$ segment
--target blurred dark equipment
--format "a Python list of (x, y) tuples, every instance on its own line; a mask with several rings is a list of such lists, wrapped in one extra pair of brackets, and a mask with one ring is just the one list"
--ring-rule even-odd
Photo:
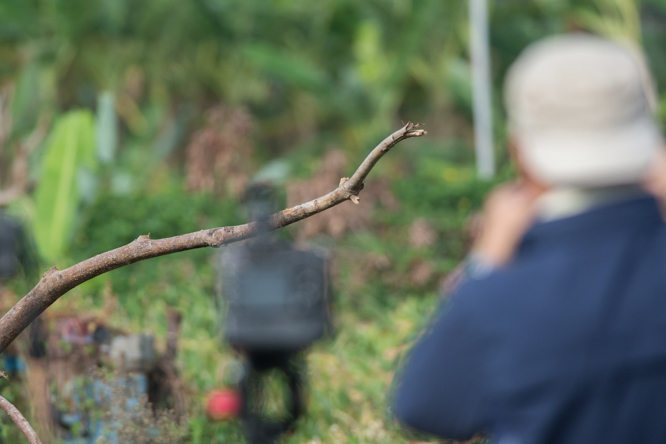
[[(264, 186), (255, 186), (250, 191), (246, 202), (252, 219), (259, 225), (260, 233), (258, 237), (243, 244), (229, 247), (221, 256), (221, 288), (227, 315), (224, 321), (226, 340), (246, 357), (245, 371), (240, 383), (242, 400), (241, 417), (248, 442), (254, 444), (276, 443), (283, 433), (291, 431), (296, 420), (304, 411), (303, 386), (302, 373), (304, 369), (298, 358), (301, 352), (330, 331), (330, 285), (325, 257), (314, 252), (298, 250), (271, 235), (265, 225), (275, 206), (272, 190)], [(282, 373), (287, 397), (285, 408), (287, 412), (279, 419), (269, 419), (260, 413), (265, 375), (273, 370)]]
[(11, 219), (5, 216), (0, 216), (0, 279), (7, 279), (12, 277), (16, 274), (18, 267), (18, 260), (17, 256), (18, 244), (17, 239), (19, 232), (19, 226)]
[(5, 281), (15, 276), (22, 267), (26, 276), (33, 274), (36, 269), (36, 261), (27, 238), (20, 222), (14, 218), (6, 214), (0, 208), (0, 281)]

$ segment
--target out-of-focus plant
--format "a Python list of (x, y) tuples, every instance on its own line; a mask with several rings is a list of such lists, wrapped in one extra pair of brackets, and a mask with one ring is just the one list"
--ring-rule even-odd
[(92, 114), (86, 111), (73, 111), (62, 116), (56, 124), (47, 146), (43, 161), (43, 165), (39, 183), (35, 192), (35, 203), (36, 207), (34, 225), (34, 231), (39, 251), (44, 259), (53, 262), (61, 257), (73, 234), (74, 225), (81, 200), (93, 193), (95, 186), (94, 172), (97, 166), (94, 136), (94, 124)]
[(640, 3), (634, 0), (593, 0), (594, 8), (581, 8), (576, 11), (575, 15), (582, 26), (601, 35), (624, 40), (634, 43), (640, 43), (642, 38), (640, 16)]
[(110, 164), (115, 158), (118, 142), (118, 129), (117, 114), (115, 108), (115, 97), (110, 91), (104, 91), (98, 95), (97, 104), (96, 127), (96, 138), (97, 156), (101, 164)]

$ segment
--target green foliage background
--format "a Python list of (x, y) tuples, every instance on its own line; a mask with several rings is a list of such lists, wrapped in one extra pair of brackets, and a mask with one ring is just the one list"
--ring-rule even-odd
[[(379, 140), (408, 120), (425, 122), (429, 137), (401, 143), (372, 173), (373, 178), (386, 178), (399, 209), (376, 205), (366, 229), (350, 232), (336, 243), (337, 337), (317, 345), (307, 357), (310, 367), (310, 410), (288, 443), (406, 443), (410, 436), (395, 425), (387, 411), (387, 394), (400, 358), (438, 303), (437, 283), (466, 253), (464, 222), (492, 185), (475, 179), (472, 148), (467, 9), (465, 1), (419, 0), (143, 0), (8, 0), (0, 2), (0, 85), (11, 97), (12, 130), (0, 158), (0, 177), (5, 177), (18, 143), (26, 139), (43, 116), (54, 116), (50, 135), (31, 157), (31, 174), (37, 188), (10, 208), (31, 223), (46, 266), (65, 266), (129, 242), (141, 234), (164, 237), (209, 227), (243, 223), (244, 217), (233, 193), (189, 193), (185, 186), (186, 145), (194, 132), (205, 126), (205, 112), (219, 103), (231, 109), (246, 108), (254, 120), (252, 157), (244, 167), (252, 173), (276, 159), (288, 166), (293, 177), (306, 178), (315, 174), (323, 154), (332, 147), (345, 151), (349, 172)], [(191, 398), (187, 443), (239, 442), (239, 429), (235, 423), (211, 423), (202, 412), (203, 395), (226, 382), (224, 368), (233, 356), (220, 340), (214, 297), (213, 251), (193, 251), (136, 264), (97, 278), (66, 295), (51, 310), (98, 313), (123, 330), (152, 332), (164, 345), (166, 307), (176, 307), (184, 316), (179, 364)], [(504, 122), (500, 93), (504, 72), (525, 44), (546, 35), (581, 29), (643, 43), (659, 86), (666, 86), (666, 3), (660, 0), (504, 0), (490, 3), (495, 116), (501, 180), (513, 175), (504, 150)], [(438, 236), (432, 244), (415, 248), (409, 241), (410, 228), (417, 219), (431, 224)], [(413, 269), (424, 262), (434, 271), (425, 282), (413, 282)], [(15, 440), (16, 430), (3, 419), (2, 435)], [(56, 205), (58, 192), (67, 194), (67, 207)], [(31, 283), (16, 283), (17, 292), (25, 291)], [(298, 224), (282, 235), (294, 237)]]

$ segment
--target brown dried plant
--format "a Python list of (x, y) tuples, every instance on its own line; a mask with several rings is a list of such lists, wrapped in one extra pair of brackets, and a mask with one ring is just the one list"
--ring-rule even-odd
[(189, 190), (214, 192), (220, 195), (230, 195), (238, 198), (243, 194), (248, 178), (247, 169), (252, 155), (253, 147), (250, 137), (250, 133), (254, 125), (252, 118), (244, 108), (233, 109), (222, 106), (217, 106), (206, 112), (206, 126), (193, 134), (186, 149), (187, 159), (187, 185)]
[(17, 199), (27, 192), (29, 185), (28, 159), (33, 151), (41, 144), (47, 133), (50, 125), (51, 115), (47, 113), (40, 117), (32, 133), (25, 139), (11, 143), (7, 143), (12, 133), (12, 122), (11, 106), (14, 93), (13, 84), (0, 89), (0, 207), (8, 204)]

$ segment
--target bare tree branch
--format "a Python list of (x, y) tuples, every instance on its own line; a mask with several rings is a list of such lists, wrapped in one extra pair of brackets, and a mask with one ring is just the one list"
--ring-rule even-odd
[(0, 396), (0, 408), (12, 419), (31, 444), (42, 444), (40, 439), (29, 423), (15, 406), (2, 396)]
[[(219, 247), (254, 236), (257, 231), (257, 224), (254, 222), (242, 225), (209, 229), (163, 239), (154, 240), (144, 234), (128, 245), (100, 254), (61, 271), (54, 267), (46, 273), (35, 287), (0, 319), (0, 353), (4, 350), (34, 319), (65, 293), (84, 282), (109, 271), (143, 260), (183, 251), (206, 247)], [(348, 200), (358, 203), (358, 195), (363, 187), (363, 181), (380, 158), (399, 142), (405, 139), (426, 134), (418, 125), (410, 122), (381, 142), (367, 157), (349, 180), (342, 179), (337, 188), (326, 195), (274, 214), (269, 219), (268, 228), (272, 230), (281, 228), (325, 210)]]

